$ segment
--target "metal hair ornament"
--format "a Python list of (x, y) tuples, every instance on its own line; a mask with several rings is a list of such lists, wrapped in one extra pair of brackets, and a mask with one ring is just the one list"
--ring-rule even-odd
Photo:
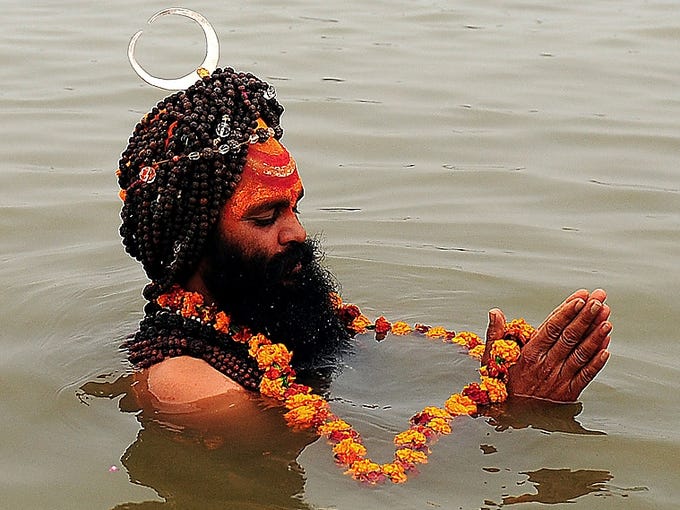
[(200, 79), (211, 74), (216, 69), (219, 58), (219, 42), (215, 30), (205, 17), (194, 11), (183, 8), (168, 8), (158, 12), (149, 18), (147, 23), (151, 24), (160, 17), (168, 15), (177, 15), (189, 18), (195, 21), (203, 30), (206, 42), (206, 55), (200, 66), (194, 71), (182, 77), (174, 79), (165, 79), (156, 77), (145, 71), (137, 61), (134, 54), (137, 41), (144, 31), (140, 30), (133, 35), (128, 46), (128, 58), (133, 69), (143, 80), (153, 86), (167, 90), (179, 90), (186, 89)]

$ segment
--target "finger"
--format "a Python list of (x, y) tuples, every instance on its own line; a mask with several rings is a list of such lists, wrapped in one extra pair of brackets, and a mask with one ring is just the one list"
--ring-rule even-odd
[(572, 300), (568, 300), (561, 304), (550, 317), (537, 331), (531, 341), (527, 343), (522, 352), (525, 359), (529, 362), (535, 362), (547, 355), (555, 344), (562, 336), (564, 330), (584, 307), (585, 303), (583, 299), (579, 297)]
[(571, 294), (550, 313), (543, 322), (537, 329), (539, 329), (542, 327), (553, 318), (555, 314), (559, 312), (561, 308), (568, 304), (568, 303), (577, 299), (582, 299), (585, 303), (589, 297), (589, 292), (585, 289), (579, 289)]
[(603, 323), (609, 320), (611, 313), (611, 308), (607, 304), (603, 304), (603, 306), (598, 315), (594, 320), (589, 329), (586, 333), (586, 335), (590, 335), (593, 331)]
[(597, 327), (584, 341), (579, 344), (569, 356), (564, 365), (561, 376), (571, 378), (591, 362), (602, 350), (606, 349), (609, 344), (610, 336), (612, 329), (612, 324), (608, 322), (604, 322)]
[(486, 365), (488, 362), (492, 346), (495, 341), (503, 338), (505, 331), (505, 326), (506, 320), (502, 311), (497, 308), (489, 310), (489, 321), (486, 333), (486, 340), (485, 351), (482, 357), (482, 365)]
[(547, 359), (551, 366), (561, 366), (572, 352), (586, 337), (586, 333), (589, 329), (600, 312), (603, 306), (601, 302), (597, 300), (589, 300), (575, 318), (563, 330), (558, 340), (550, 350)]
[(570, 390), (574, 396), (575, 401), (585, 388), (603, 368), (610, 356), (609, 350), (603, 349), (591, 361), (591, 362), (580, 370), (572, 380), (571, 386)]
[(596, 299), (603, 303), (606, 301), (607, 295), (606, 291), (602, 289), (598, 288), (598, 289), (593, 290), (591, 294), (590, 295), (590, 299)]

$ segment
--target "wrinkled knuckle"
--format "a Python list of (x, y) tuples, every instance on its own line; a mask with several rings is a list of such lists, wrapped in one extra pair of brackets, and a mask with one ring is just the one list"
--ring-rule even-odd
[(553, 340), (557, 340), (560, 336), (562, 333), (562, 328), (552, 322), (548, 322), (545, 326), (547, 336), (551, 339)]
[(582, 348), (578, 348), (573, 352), (573, 357), (578, 365), (580, 366), (584, 365), (590, 361), (590, 359), (588, 353)]
[(580, 336), (576, 334), (571, 330), (565, 330), (562, 335), (562, 341), (567, 345), (571, 347), (575, 346), (579, 341), (580, 340)]

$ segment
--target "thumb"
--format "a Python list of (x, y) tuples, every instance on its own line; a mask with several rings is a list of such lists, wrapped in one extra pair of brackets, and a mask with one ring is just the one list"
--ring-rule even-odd
[(497, 308), (489, 310), (489, 321), (486, 333), (486, 342), (485, 351), (482, 358), (482, 365), (487, 364), (493, 344), (496, 340), (502, 339), (505, 333), (505, 326), (506, 320), (502, 311)]

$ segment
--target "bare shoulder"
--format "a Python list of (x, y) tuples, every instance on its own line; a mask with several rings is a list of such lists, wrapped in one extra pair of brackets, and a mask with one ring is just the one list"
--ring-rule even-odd
[(150, 367), (146, 374), (146, 387), (151, 396), (161, 404), (189, 405), (205, 399), (228, 395), (237, 399), (242, 398), (247, 398), (245, 390), (235, 382), (216, 370), (205, 361), (188, 356), (180, 356), (167, 359)]
[[(212, 438), (238, 437), (240, 441), (254, 434), (253, 430), (267, 429), (271, 427), (266, 414), (262, 412), (263, 404), (259, 396), (243, 388), (202, 360), (186, 356), (180, 356), (167, 359), (135, 374), (135, 381), (133, 387), (136, 398), (145, 417), (169, 425), (173, 428), (190, 429)], [(244, 424), (249, 424), (246, 428), (248, 433), (244, 434)]]

